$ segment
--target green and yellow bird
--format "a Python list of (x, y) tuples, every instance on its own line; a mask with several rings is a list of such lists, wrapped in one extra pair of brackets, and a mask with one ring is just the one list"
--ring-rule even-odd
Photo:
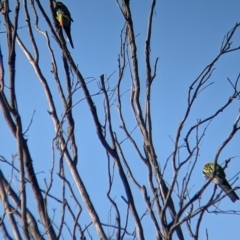
[(238, 195), (233, 190), (231, 186), (226, 179), (226, 175), (223, 168), (220, 165), (216, 164), (216, 167), (215, 176), (213, 176), (214, 170), (214, 163), (207, 163), (204, 165), (203, 172), (203, 173), (207, 179), (213, 178), (212, 181), (214, 183), (218, 185), (228, 196), (232, 201), (233, 202), (234, 202), (239, 199)]
[(55, 12), (56, 18), (60, 25), (64, 30), (72, 47), (73, 48), (74, 48), (71, 35), (71, 22), (73, 22), (73, 18), (72, 20), (71, 15), (67, 7), (61, 2), (55, 2), (54, 0), (53, 4)]

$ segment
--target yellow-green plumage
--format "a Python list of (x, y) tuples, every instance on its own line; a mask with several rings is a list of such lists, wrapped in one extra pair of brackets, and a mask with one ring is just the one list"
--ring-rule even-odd
[(226, 179), (226, 175), (223, 168), (220, 165), (216, 164), (216, 170), (214, 175), (214, 163), (207, 163), (204, 165), (203, 172), (204, 176), (209, 179), (212, 178), (212, 182), (218, 185), (229, 197), (232, 201), (233, 202), (235, 202), (237, 200), (239, 200), (239, 198)]
[(74, 48), (72, 39), (71, 34), (71, 22), (73, 22), (73, 18), (72, 20), (71, 15), (67, 7), (61, 2), (55, 2), (54, 4), (56, 19), (58, 20), (59, 24), (64, 30), (67, 36), (72, 47), (73, 48)]

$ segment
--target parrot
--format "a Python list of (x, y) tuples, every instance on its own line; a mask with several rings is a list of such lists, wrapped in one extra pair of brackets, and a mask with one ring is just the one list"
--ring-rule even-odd
[(73, 18), (72, 20), (71, 15), (67, 7), (61, 2), (57, 2), (53, 1), (54, 7), (56, 18), (62, 28), (64, 29), (70, 43), (72, 48), (74, 48), (73, 41), (72, 43), (71, 30), (71, 22), (73, 22)]
[(203, 173), (207, 179), (209, 179), (213, 177), (212, 182), (218, 185), (228, 196), (231, 200), (233, 202), (234, 202), (239, 199), (238, 195), (233, 190), (231, 186), (227, 180), (226, 179), (226, 175), (223, 168), (218, 164), (216, 164), (216, 168), (215, 175), (213, 178), (214, 167), (214, 163), (207, 163), (204, 165), (203, 172)]

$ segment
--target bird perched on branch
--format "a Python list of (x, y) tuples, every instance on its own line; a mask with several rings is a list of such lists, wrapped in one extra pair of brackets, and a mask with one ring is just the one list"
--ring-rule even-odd
[(60, 25), (64, 30), (70, 43), (72, 47), (73, 48), (74, 48), (71, 35), (71, 22), (73, 22), (73, 18), (72, 20), (71, 15), (67, 7), (61, 2), (57, 2), (53, 1), (54, 10), (55, 12), (56, 18)]
[(207, 163), (204, 165), (203, 172), (203, 173), (207, 179), (211, 179), (212, 177), (212, 182), (218, 185), (228, 196), (232, 201), (233, 202), (234, 202), (239, 199), (238, 195), (233, 190), (231, 186), (226, 179), (226, 175), (223, 168), (220, 165), (216, 164), (216, 168), (215, 173), (214, 175), (214, 163)]

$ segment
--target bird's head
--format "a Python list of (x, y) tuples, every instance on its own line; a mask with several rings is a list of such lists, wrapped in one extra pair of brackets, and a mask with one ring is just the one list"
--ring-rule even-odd
[(204, 166), (203, 170), (202, 170), (204, 175), (209, 177), (213, 172), (214, 170), (214, 164), (212, 163), (206, 163)]

